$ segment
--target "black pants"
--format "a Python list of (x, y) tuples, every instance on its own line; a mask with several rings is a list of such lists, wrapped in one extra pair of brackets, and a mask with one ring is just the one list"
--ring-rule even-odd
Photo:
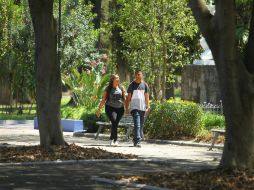
[(107, 116), (110, 120), (112, 124), (111, 130), (111, 134), (110, 139), (111, 140), (117, 141), (117, 130), (119, 122), (121, 119), (124, 113), (124, 107), (120, 108), (116, 108), (106, 105), (105, 107), (105, 111)]

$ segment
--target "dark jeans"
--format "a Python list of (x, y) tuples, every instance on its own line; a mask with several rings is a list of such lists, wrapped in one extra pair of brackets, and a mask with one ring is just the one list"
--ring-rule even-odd
[(111, 134), (110, 139), (111, 140), (117, 141), (117, 130), (119, 122), (121, 119), (124, 113), (124, 107), (120, 108), (116, 108), (106, 105), (105, 107), (105, 111), (107, 116), (110, 120), (112, 124), (111, 130)]
[(143, 129), (144, 121), (145, 111), (136, 110), (132, 110), (134, 111), (131, 111), (132, 117), (133, 115), (134, 127), (134, 144), (140, 143), (140, 142), (143, 137)]

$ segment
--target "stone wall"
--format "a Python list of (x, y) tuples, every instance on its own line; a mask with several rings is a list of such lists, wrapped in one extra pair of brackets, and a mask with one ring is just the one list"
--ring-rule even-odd
[(215, 65), (187, 65), (183, 67), (182, 78), (182, 97), (180, 97), (184, 100), (188, 100), (193, 101), (198, 103), (202, 103), (206, 102), (214, 104), (219, 104), (221, 98), (217, 73)]

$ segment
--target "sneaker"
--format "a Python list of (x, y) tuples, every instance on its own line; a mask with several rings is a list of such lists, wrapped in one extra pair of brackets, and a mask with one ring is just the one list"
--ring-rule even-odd
[(117, 141), (115, 141), (114, 144), (114, 146), (118, 146), (119, 142)]
[(134, 143), (134, 147), (141, 147), (141, 143), (139, 141), (138, 143)]
[(114, 140), (110, 140), (110, 146), (114, 146), (115, 142), (114, 144)]

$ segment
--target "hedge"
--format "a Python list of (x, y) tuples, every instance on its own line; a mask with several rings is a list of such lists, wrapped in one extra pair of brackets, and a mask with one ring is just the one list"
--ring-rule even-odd
[(149, 115), (145, 123), (145, 127), (144, 128), (145, 132), (149, 138), (164, 139), (178, 139), (182, 137), (193, 137), (197, 135), (200, 130), (202, 130), (202, 110), (198, 104), (192, 102), (177, 100), (170, 100), (163, 102), (159, 102), (159, 101), (151, 103), (151, 110)]

